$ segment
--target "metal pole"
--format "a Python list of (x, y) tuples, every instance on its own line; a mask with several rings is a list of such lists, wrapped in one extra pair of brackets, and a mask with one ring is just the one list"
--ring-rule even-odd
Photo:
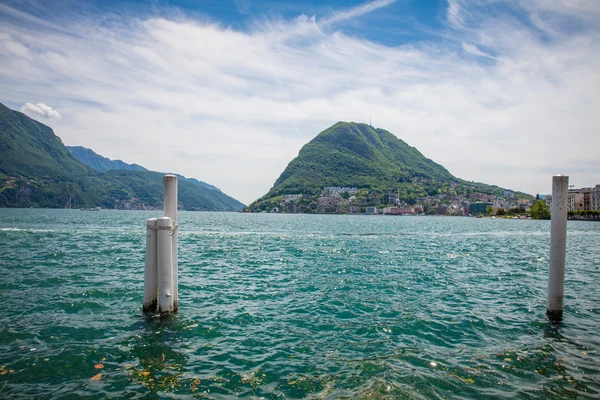
[(173, 284), (173, 307), (174, 311), (178, 311), (178, 181), (177, 176), (168, 174), (164, 176), (164, 215), (172, 219), (173, 224), (172, 245), (172, 270), (173, 276), (172, 280)]
[(547, 314), (548, 318), (555, 321), (561, 321), (563, 310), (564, 286), (566, 248), (568, 184), (569, 177), (565, 175), (555, 175), (553, 177), (551, 222), (550, 245), (550, 256), (548, 282), (548, 291)]
[(173, 291), (172, 252), (172, 242), (171, 237), (173, 232), (172, 227), (172, 220), (168, 217), (162, 217), (157, 220), (157, 248), (158, 270), (158, 276), (159, 312), (170, 312), (174, 311), (173, 304)]
[(158, 282), (157, 278), (158, 274), (157, 257), (157, 218), (147, 219), (146, 251), (144, 278), (144, 286), (143, 309), (144, 312), (155, 312), (157, 308), (157, 300)]

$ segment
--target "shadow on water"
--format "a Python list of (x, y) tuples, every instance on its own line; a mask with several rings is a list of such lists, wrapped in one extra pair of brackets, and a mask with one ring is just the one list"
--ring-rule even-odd
[(175, 314), (147, 314), (140, 318), (138, 334), (130, 338), (129, 343), (130, 350), (128, 355), (132, 362), (124, 365), (133, 384), (144, 386), (150, 393), (167, 395), (172, 394), (192, 393), (196, 391), (200, 381), (193, 378), (184, 379), (184, 372), (188, 357), (177, 349), (182, 339), (181, 332), (184, 327), (182, 319)]

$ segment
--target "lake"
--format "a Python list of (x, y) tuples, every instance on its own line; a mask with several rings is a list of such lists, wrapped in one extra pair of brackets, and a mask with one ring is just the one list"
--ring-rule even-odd
[(179, 248), (179, 313), (168, 316), (142, 314), (145, 220), (163, 215), (156, 211), (98, 211), (19, 209), (0, 209), (0, 398), (167, 398), (193, 394), (197, 398), (333, 399), (492, 398), (600, 398), (600, 223), (568, 221), (564, 322), (552, 325), (545, 316), (550, 221), (430, 217), (250, 214), (181, 212)]

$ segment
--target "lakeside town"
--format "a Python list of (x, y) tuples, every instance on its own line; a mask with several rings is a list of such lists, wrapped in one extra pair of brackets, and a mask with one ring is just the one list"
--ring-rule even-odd
[[(324, 187), (319, 196), (313, 196), (298, 194), (286, 194), (280, 197), (279, 202), (266, 212), (279, 213), (321, 213), (383, 215), (440, 215), (449, 216), (512, 215), (526, 215), (530, 213), (532, 206), (541, 199), (550, 210), (552, 206), (552, 195), (537, 195), (535, 199), (517, 198), (514, 192), (502, 189), (498, 195), (492, 194), (476, 193), (453, 195), (441, 193), (434, 196), (418, 197), (409, 203), (403, 199), (396, 193), (390, 193), (383, 195), (371, 192), (367, 189), (359, 189), (355, 187)], [(600, 183), (593, 187), (569, 189), (568, 200), (569, 217), (585, 216), (587, 212), (592, 212), (600, 210)]]

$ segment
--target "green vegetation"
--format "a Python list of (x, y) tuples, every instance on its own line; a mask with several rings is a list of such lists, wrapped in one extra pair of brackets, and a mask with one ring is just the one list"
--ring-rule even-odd
[[(500, 195), (502, 188), (479, 183), (465, 181), (455, 177), (442, 166), (423, 156), (416, 148), (412, 147), (386, 130), (374, 128), (366, 124), (339, 122), (321, 133), (301, 149), (298, 156), (290, 162), (269, 192), (248, 207), (251, 212), (269, 208), (263, 205), (272, 203), (274, 197), (286, 194), (302, 194), (313, 198), (313, 203), (324, 187), (335, 186), (368, 189), (370, 193), (383, 196), (389, 193), (398, 193), (401, 199), (409, 204), (415, 204), (417, 197), (433, 196), (440, 194), (455, 195), (476, 193)], [(533, 198), (525, 193), (515, 193), (517, 198)], [(374, 205), (382, 203), (378, 201)]]
[(571, 219), (583, 219), (596, 220), (600, 220), (600, 210), (571, 210), (573, 211), (568, 211), (568, 218)]
[(17, 207), (45, 207), (86, 206), (101, 205), (109, 192), (119, 187), (118, 183), (104, 180), (98, 174), (84, 166), (74, 158), (50, 128), (18, 112), (12, 110), (0, 104), (0, 168), (3, 178), (0, 184), (0, 207), (12, 206)]
[(66, 146), (70, 153), (78, 160), (85, 165), (97, 171), (102, 172), (117, 169), (123, 170), (146, 171), (148, 169), (136, 164), (129, 164), (119, 160), (111, 160), (99, 155), (92, 150), (81, 146)]
[[(85, 165), (97, 171), (102, 172), (113, 170), (146, 171), (149, 171), (145, 168), (136, 164), (128, 164), (119, 160), (111, 160), (102, 156), (87, 148), (79, 146), (71, 147), (67, 146), (67, 148), (76, 159)], [(176, 173), (180, 181), (186, 181), (210, 189), (220, 191), (217, 187), (193, 178), (187, 178)], [(234, 207), (235, 210), (244, 206), (237, 201), (231, 202), (232, 199), (225, 199), (224, 203), (231, 203)], [(218, 203), (216, 208), (209, 207), (208, 209), (220, 210), (222, 207)]]
[(531, 205), (530, 211), (532, 219), (551, 219), (551, 213), (545, 201), (541, 200), (537, 200), (537, 201), (532, 207)]
[(496, 215), (499, 216), (504, 216), (506, 215), (506, 211), (502, 208), (500, 208), (496, 211)]
[(486, 210), (486, 215), (490, 215), (494, 214), (493, 208), (492, 206), (488, 206)]
[(507, 214), (512, 216), (513, 215), (519, 215), (526, 214), (526, 210), (525, 207), (520, 206), (520, 207), (509, 208), (507, 211)]
[[(73, 156), (49, 127), (0, 104), (0, 207), (27, 207), (72, 208), (101, 206), (108, 208), (129, 208), (162, 207), (162, 172), (113, 170), (102, 173), (87, 167), (77, 160)], [(179, 201), (186, 210), (209, 210), (232, 211), (242, 209), (244, 205), (207, 184), (196, 180), (182, 178), (179, 183)]]
[[(203, 186), (183, 178), (179, 180), (178, 201), (183, 204), (186, 210), (199, 211), (230, 211), (243, 209), (244, 205), (238, 201), (222, 193), (221, 191), (208, 189)], [(146, 204), (162, 204), (163, 192), (163, 173), (148, 171), (109, 170), (104, 175), (109, 179), (119, 182), (129, 189), (133, 196), (139, 198), (139, 202)], [(111, 197), (117, 201), (125, 202), (129, 201), (127, 195), (123, 196), (121, 192), (113, 192)]]

